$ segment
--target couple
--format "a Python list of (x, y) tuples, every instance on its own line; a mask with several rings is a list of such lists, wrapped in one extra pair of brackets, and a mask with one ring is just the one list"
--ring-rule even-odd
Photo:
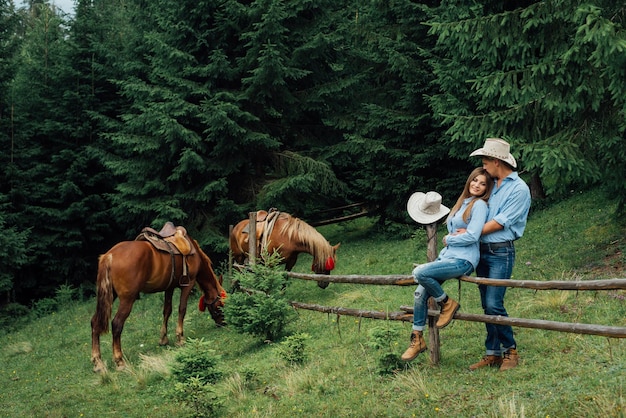
[[(506, 141), (496, 138), (488, 138), (482, 147), (469, 155), (482, 157), (482, 166), (472, 171), (459, 198), (451, 210), (441, 205), (441, 196), (434, 192), (414, 194), (409, 201), (408, 207), (410, 216), (418, 222), (425, 224), (433, 223), (448, 213), (447, 226), (449, 234), (442, 238), (445, 246), (435, 261), (416, 267), (413, 272), (414, 279), (419, 284), (414, 294), (413, 328), (410, 345), (401, 358), (405, 361), (411, 361), (427, 348), (423, 336), (428, 311), (427, 300), (430, 295), (441, 305), (441, 311), (435, 327), (443, 328), (451, 322), (460, 305), (446, 295), (441, 286), (445, 280), (471, 274), (474, 269), (479, 277), (499, 279), (510, 279), (515, 258), (514, 241), (521, 237), (525, 228), (531, 200), (529, 188), (516, 172), (517, 164)], [(487, 366), (499, 366), (500, 371), (515, 368), (518, 363), (517, 347), (511, 326), (486, 323), (487, 336), (485, 341), (486, 353), (482, 360), (468, 367), (473, 370)], [(482, 306), (485, 314), (508, 316), (504, 305), (505, 287), (479, 285)]]

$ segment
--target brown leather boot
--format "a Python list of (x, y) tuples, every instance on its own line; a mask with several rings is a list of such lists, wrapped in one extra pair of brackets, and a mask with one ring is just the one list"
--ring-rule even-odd
[(402, 354), (401, 359), (404, 361), (410, 361), (414, 359), (421, 353), (427, 349), (426, 344), (424, 340), (422, 331), (413, 330), (411, 337), (411, 341), (410, 345), (404, 353)]
[(435, 326), (440, 329), (446, 327), (452, 320), (454, 316), (460, 307), (459, 303), (452, 299), (448, 297), (445, 303), (441, 303), (441, 309), (439, 317)]
[(473, 364), (469, 366), (469, 370), (472, 371), (476, 370), (480, 368), (488, 366), (492, 367), (499, 366), (504, 362), (501, 356), (491, 355), (486, 355), (477, 363)]
[(519, 361), (519, 357), (516, 349), (512, 348), (504, 352), (502, 363), (498, 371), (505, 371), (517, 367)]

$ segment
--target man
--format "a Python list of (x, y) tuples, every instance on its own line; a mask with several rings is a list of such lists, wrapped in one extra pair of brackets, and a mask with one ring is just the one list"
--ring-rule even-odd
[[(470, 156), (481, 156), (483, 167), (494, 179), (495, 183), (488, 202), (489, 206), (487, 221), (483, 227), (480, 248), (480, 260), (476, 270), (477, 277), (500, 279), (510, 279), (515, 259), (514, 241), (523, 235), (531, 202), (531, 196), (527, 184), (518, 176), (516, 159), (510, 154), (510, 144), (500, 138), (487, 138), (483, 147), (471, 153)], [(485, 323), (487, 334), (485, 341), (486, 353), (482, 360), (470, 366), (470, 370), (488, 366), (499, 366), (500, 371), (508, 370), (517, 367), (519, 359), (516, 343), (511, 326)], [(504, 303), (506, 287), (479, 285), (482, 307), (486, 315), (495, 315), (508, 316)]]

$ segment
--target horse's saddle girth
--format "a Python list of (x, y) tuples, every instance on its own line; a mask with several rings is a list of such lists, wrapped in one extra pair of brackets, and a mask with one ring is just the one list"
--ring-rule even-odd
[(171, 254), (172, 270), (170, 284), (175, 276), (175, 255), (182, 255), (183, 261), (182, 265), (183, 271), (179, 281), (180, 286), (188, 286), (190, 283), (188, 275), (187, 256), (196, 254), (195, 248), (192, 244), (188, 236), (185, 228), (181, 226), (176, 226), (171, 222), (166, 222), (162, 229), (158, 231), (150, 227), (145, 227), (135, 240), (142, 241), (148, 241), (158, 250)]

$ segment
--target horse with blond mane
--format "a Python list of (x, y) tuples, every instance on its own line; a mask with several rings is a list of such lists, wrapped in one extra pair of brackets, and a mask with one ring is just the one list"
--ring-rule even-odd
[[(341, 244), (332, 245), (313, 227), (302, 220), (287, 213), (274, 210), (266, 211), (262, 210), (257, 212), (256, 238), (257, 246), (257, 254), (261, 254), (263, 250), (270, 254), (277, 252), (281, 257), (287, 271), (291, 271), (295, 264), (300, 253), (307, 253), (313, 256), (312, 271), (316, 274), (323, 274), (327, 275), (334, 269), (336, 260), (336, 251)], [(249, 219), (244, 219), (234, 226), (229, 238), (230, 246), (234, 261), (240, 264), (245, 264), (249, 254)], [(318, 281), (318, 286), (324, 289), (330, 284), (325, 281)]]

